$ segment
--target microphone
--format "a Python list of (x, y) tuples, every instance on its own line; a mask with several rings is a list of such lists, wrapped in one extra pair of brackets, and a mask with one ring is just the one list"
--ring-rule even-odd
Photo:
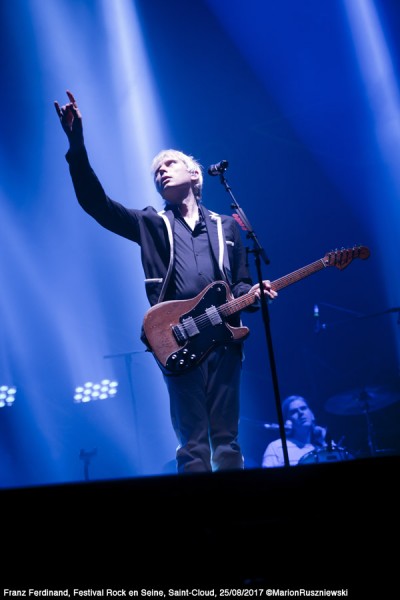
[(273, 423), (264, 423), (263, 426), (265, 429), (272, 430), (279, 430), (279, 424)]
[[(279, 424), (275, 423), (264, 423), (263, 426), (265, 429), (272, 430), (279, 430), (280, 428)], [(290, 434), (292, 430), (293, 425), (291, 420), (287, 420), (284, 425), (285, 432), (286, 434)]]
[(314, 319), (314, 333), (318, 333), (319, 332), (321, 327), (320, 327), (319, 308), (317, 304), (315, 304), (314, 307), (313, 311)]
[(208, 170), (208, 174), (212, 176), (215, 176), (220, 175), (228, 168), (229, 164), (227, 160), (223, 160), (218, 163), (209, 166)]

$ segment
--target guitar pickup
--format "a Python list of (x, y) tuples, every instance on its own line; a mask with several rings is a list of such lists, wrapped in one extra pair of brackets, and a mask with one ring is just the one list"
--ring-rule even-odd
[(212, 306), (206, 309), (205, 310), (205, 314), (206, 313), (212, 325), (214, 326), (218, 325), (222, 323), (222, 320), (220, 315), (216, 307)]
[(192, 316), (186, 318), (182, 319), (182, 323), (172, 327), (173, 332), (178, 343), (182, 346), (187, 340), (187, 339), (199, 334), (200, 332)]
[(200, 333), (200, 332), (197, 326), (193, 317), (182, 318), (182, 324), (186, 334), (190, 337), (194, 337), (196, 335)]

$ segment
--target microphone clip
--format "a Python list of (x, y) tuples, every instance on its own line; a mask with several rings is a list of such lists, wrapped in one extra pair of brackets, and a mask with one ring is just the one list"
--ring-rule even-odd
[(226, 170), (228, 168), (229, 164), (227, 160), (221, 160), (220, 162), (209, 166), (208, 170), (208, 174), (212, 176), (223, 175), (223, 174)]

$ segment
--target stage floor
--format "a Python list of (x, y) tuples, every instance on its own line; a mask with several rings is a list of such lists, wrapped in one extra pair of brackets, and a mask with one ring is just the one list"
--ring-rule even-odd
[[(391, 598), (398, 568), (399, 501), (398, 482), (400, 456), (384, 457), (274, 469), (252, 469), (239, 472), (187, 475), (168, 475), (108, 481), (0, 490), (3, 524), (3, 587), (13, 588), (56, 589), (85, 590), (115, 589), (123, 591), (169, 589), (246, 589), (248, 594), (254, 589), (348, 589), (348, 598), (362, 597), (365, 589), (383, 599)], [(5, 570), (6, 563), (14, 566)]]

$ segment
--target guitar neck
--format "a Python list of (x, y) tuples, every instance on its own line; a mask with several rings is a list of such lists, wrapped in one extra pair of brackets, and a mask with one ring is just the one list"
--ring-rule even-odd
[[(278, 291), (303, 279), (308, 276), (321, 270), (326, 267), (322, 258), (316, 261), (276, 280), (271, 283), (271, 288), (276, 291)], [(226, 317), (244, 309), (254, 303), (255, 299), (255, 291), (249, 292), (224, 304), (219, 307), (219, 312)]]
[(276, 291), (278, 291), (314, 273), (326, 268), (326, 264), (324, 262), (322, 258), (289, 274), (278, 279), (271, 283), (271, 287)]

